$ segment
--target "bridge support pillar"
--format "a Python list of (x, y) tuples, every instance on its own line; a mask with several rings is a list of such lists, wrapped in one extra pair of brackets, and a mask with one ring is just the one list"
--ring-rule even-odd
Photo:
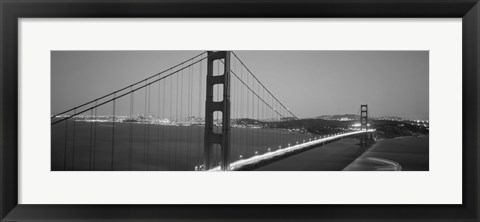
[[(221, 170), (229, 170), (230, 160), (229, 162), (230, 150), (230, 95), (230, 51), (209, 51), (207, 61), (206, 99), (205, 112), (205, 122), (204, 145), (204, 169), (208, 170), (212, 168), (212, 150), (214, 149), (214, 145), (219, 145), (221, 150)], [(214, 112), (222, 112), (222, 120), (221, 133), (214, 133)], [(213, 99), (215, 85), (223, 85), (223, 101), (214, 101)], [(222, 61), (224, 70), (223, 74), (214, 75), (214, 61), (217, 60)]]
[[(363, 131), (368, 131), (368, 105), (366, 104), (362, 104), (360, 110), (361, 113), (360, 118), (360, 125), (361, 123), (360, 129)], [(369, 133), (365, 132), (361, 137), (360, 144), (362, 146), (367, 146), (369, 141)]]

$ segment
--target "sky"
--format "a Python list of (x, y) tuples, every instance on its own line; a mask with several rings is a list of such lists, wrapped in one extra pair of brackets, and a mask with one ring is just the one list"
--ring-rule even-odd
[[(274, 95), (298, 117), (303, 118), (339, 114), (356, 114), (361, 104), (368, 104), (370, 116), (376, 117), (385, 116), (396, 116), (409, 119), (429, 119), (429, 51), (234, 51), (253, 73), (269, 90)], [(51, 51), (51, 101), (52, 114), (58, 113), (124, 87), (169, 68), (202, 52), (200, 51)]]

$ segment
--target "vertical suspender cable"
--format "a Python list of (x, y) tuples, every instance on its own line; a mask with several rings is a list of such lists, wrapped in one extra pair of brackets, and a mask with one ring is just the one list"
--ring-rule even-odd
[[(172, 124), (172, 118), (173, 120), (172, 111), (173, 88), (173, 78), (171, 75), (170, 80), (170, 91), (169, 108), (169, 119), (170, 127), (168, 128), (171, 128)], [(169, 151), (169, 163), (173, 162), (172, 161), (171, 155), (172, 153), (170, 148)], [(171, 129), (167, 130), (168, 134), (168, 137), (166, 138), (171, 138), (172, 134)]]
[[(253, 116), (252, 121), (252, 125), (256, 125), (255, 124), (257, 120), (257, 114), (255, 108), (255, 81), (256, 80), (252, 79), (252, 110)], [(256, 146), (257, 145), (256, 143), (257, 135), (258, 131), (254, 128), (252, 126), (252, 147), (254, 150), (254, 154), (257, 154), (258, 150)]]
[(148, 84), (147, 91), (148, 89), (148, 101), (147, 106), (148, 110), (147, 119), (147, 156), (146, 155), (147, 170), (151, 169), (150, 168), (149, 164), (150, 154), (150, 133), (151, 115), (151, 84)]
[(111, 158), (111, 167), (110, 167), (113, 172), (114, 168), (114, 154), (115, 148), (114, 150), (115, 144), (115, 125), (116, 115), (115, 111), (116, 105), (116, 98), (115, 100), (116, 94), (114, 94), (113, 107), (112, 124), (112, 141)]
[(148, 170), (147, 165), (147, 152), (146, 154), (147, 148), (147, 127), (146, 121), (147, 115), (147, 86), (146, 88), (147, 83), (145, 80), (145, 85), (144, 90), (145, 88), (144, 108), (144, 115), (142, 120), (144, 131), (144, 160), (143, 162), (144, 166), (144, 170)]
[[(257, 97), (257, 127), (260, 123), (261, 119), (260, 118), (260, 99), (261, 98)], [(261, 145), (259, 144), (260, 138), (260, 136), (261, 128), (257, 128), (257, 142), (257, 146), (261, 147)], [(260, 84), (257, 84), (258, 89), (257, 93), (260, 97)]]
[(90, 141), (89, 148), (89, 170), (92, 170), (92, 155), (93, 139), (93, 120), (92, 122), (93, 114), (94, 109), (91, 109), (89, 120), (90, 120), (90, 134), (89, 143)]
[(64, 150), (64, 154), (63, 169), (66, 170), (67, 154), (68, 137), (68, 121), (69, 120), (65, 121), (65, 135)]
[(161, 95), (160, 90), (161, 92), (161, 86), (160, 75), (159, 77), (158, 86), (158, 90), (157, 97), (158, 95), (157, 102), (157, 118), (156, 116), (157, 122), (157, 126), (156, 128), (157, 132), (157, 136), (156, 140), (157, 146), (156, 153), (157, 151), (157, 168), (161, 167), (160, 166), (160, 125), (160, 111)]
[[(246, 108), (247, 106), (246, 115), (247, 119), (246, 123), (248, 124), (248, 122), (250, 118), (249, 111), (250, 113), (249, 103), (250, 91), (248, 90), (246, 90)], [(246, 133), (247, 137), (246, 141), (246, 145), (248, 149), (248, 155), (250, 156), (252, 154), (251, 149), (251, 147), (249, 143), (250, 139), (250, 130), (247, 124), (247, 129), (246, 127), (247, 132)], [(246, 83), (248, 86), (249, 82), (249, 77), (247, 72), (246, 77)]]
[[(240, 116), (241, 122), (240, 122), (243, 126), (244, 118), (244, 106), (245, 108), (244, 100), (244, 96), (243, 94), (244, 88), (243, 85), (240, 89)], [(244, 141), (245, 143), (244, 136), (244, 130), (242, 125), (242, 130), (240, 134), (240, 139), (241, 155), (245, 155), (245, 157), (247, 156), (245, 151)], [(240, 78), (242, 82), (243, 80), (243, 66), (240, 66)]]
[[(236, 93), (237, 87), (237, 83), (236, 79), (232, 78), (230, 78), (231, 84), (233, 81), (233, 88), (232, 92), (234, 93), (232, 98), (232, 94), (231, 97), (233, 100), (233, 110), (233, 114), (231, 120), (230, 126), (235, 126), (232, 122), (238, 119), (237, 114), (238, 112), (237, 107), (238, 109), (237, 102), (237, 91)], [(229, 159), (233, 161), (237, 155), (237, 146), (236, 141), (237, 143), (237, 138), (235, 132), (237, 131), (233, 130), (237, 127), (232, 127), (231, 134), (230, 139), (231, 137), (231, 143), (230, 147), (232, 148)], [(234, 58), (234, 66), (233, 70), (236, 70), (236, 61)]]
[(94, 110), (95, 116), (94, 128), (94, 132), (93, 149), (93, 160), (92, 167), (94, 171), (96, 168), (96, 149), (97, 135), (96, 137), (97, 131), (97, 100), (95, 100), (95, 112)]
[[(176, 124), (175, 133), (175, 143), (174, 158), (175, 170), (177, 170), (177, 160), (178, 142), (178, 112), (179, 88), (179, 78), (178, 74), (176, 75), (177, 79), (176, 84), (177, 82), (176, 93), (176, 97), (175, 104), (176, 102), (175, 117)], [(182, 66), (182, 71), (183, 69), (183, 64)]]
[(129, 124), (129, 153), (128, 157), (129, 157), (128, 165), (128, 169), (131, 170), (132, 170), (132, 152), (133, 134), (133, 118), (134, 100), (134, 92), (132, 91), (132, 87), (130, 87), (131, 94), (130, 95), (130, 113), (129, 119), (130, 117)]
[[(255, 79), (252, 78), (252, 83), (251, 88), (252, 88), (251, 92), (252, 98), (251, 102), (252, 120), (252, 126), (254, 126), (255, 122), (255, 117), (256, 119), (255, 112), (255, 91), (254, 93), (255, 85)], [(253, 155), (256, 155), (257, 151), (255, 145), (256, 134), (256, 130), (252, 127), (250, 130), (251, 132), (251, 144)]]
[[(191, 117), (192, 113), (192, 93), (193, 91), (192, 86), (193, 88), (192, 81), (192, 76), (193, 66), (190, 66), (189, 68), (188, 83), (188, 114), (187, 116), (189, 125), (188, 131), (188, 135), (189, 141), (192, 141), (192, 121)], [(188, 150), (187, 155), (188, 153), (187, 161), (189, 167), (191, 163), (191, 156), (192, 150), (191, 152), (192, 146), (191, 148), (190, 143), (189, 143), (187, 144), (186, 145)], [(191, 169), (190, 167), (186, 170), (190, 170)], [(193, 59), (191, 64), (192, 65), (193, 63)]]
[[(262, 146), (266, 146), (265, 142), (264, 144), (266, 134), (265, 136), (264, 120), (265, 122), (264, 113), (264, 109), (265, 107), (263, 102), (261, 104), (261, 121), (262, 119), (261, 125), (262, 133), (261, 142)], [(264, 99), (264, 90), (262, 87), (262, 96), (261, 94), (262, 102)]]
[[(166, 80), (163, 80), (162, 99), (162, 121), (166, 120), (165, 119), (165, 115), (166, 97)], [(161, 160), (160, 165), (162, 168), (163, 170), (163, 167), (166, 149), (165, 144), (165, 132), (166, 128), (164, 126), (163, 128), (164, 132), (162, 133), (161, 142), (162, 142), (161, 151), (162, 155), (160, 156), (162, 157)]]
[[(203, 118), (202, 115), (201, 109), (202, 99), (202, 81), (203, 77), (202, 72), (203, 64), (204, 63), (200, 62), (199, 67), (199, 91), (198, 96), (199, 94), (198, 107), (198, 119)], [(197, 163), (199, 163), (198, 171), (199, 170), (201, 170), (201, 154), (200, 156), (201, 151), (202, 150), (197, 148)], [(203, 141), (201, 139), (201, 135), (202, 135), (200, 130), (198, 130), (198, 135), (199, 141)], [(200, 147), (202, 143), (200, 143), (199, 146)]]
[(183, 138), (183, 124), (184, 120), (183, 115), (183, 95), (184, 75), (184, 71), (183, 68), (180, 74), (180, 101), (179, 99), (180, 105), (180, 110), (179, 117), (180, 115), (179, 129), (180, 133), (179, 134), (179, 166), (180, 170), (182, 168), (183, 160), (183, 143), (181, 142)]
[[(75, 133), (76, 129), (75, 118), (71, 119), (73, 120), (73, 133), (72, 150), (72, 155), (71, 162), (72, 170), (74, 170), (74, 166), (75, 154), (75, 137), (76, 131)], [(76, 109), (74, 109), (74, 116), (76, 113)]]

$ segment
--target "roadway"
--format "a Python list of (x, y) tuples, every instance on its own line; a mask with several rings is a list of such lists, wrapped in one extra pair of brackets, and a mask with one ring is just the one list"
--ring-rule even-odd
[(369, 148), (358, 145), (359, 139), (347, 138), (326, 145), (317, 147), (295, 155), (281, 160), (276, 161), (265, 166), (257, 168), (258, 171), (340, 171), (342, 170), (365, 152)]
[[(278, 150), (259, 155), (246, 159), (237, 161), (230, 164), (230, 170), (239, 170), (252, 168), (256, 168), (264, 163), (272, 162), (292, 154), (297, 153), (311, 149), (318, 146), (322, 146), (334, 141), (352, 136), (360, 135), (361, 134), (370, 132), (374, 132), (376, 130), (370, 130), (366, 131), (356, 131), (337, 134), (311, 141), (295, 145)], [(215, 167), (209, 171), (216, 171), (220, 170), (220, 167)]]

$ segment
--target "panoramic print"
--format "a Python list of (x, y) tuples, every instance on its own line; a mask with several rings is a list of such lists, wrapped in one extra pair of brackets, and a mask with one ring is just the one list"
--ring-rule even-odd
[(51, 51), (51, 171), (59, 171), (429, 171), (429, 51), (244, 51)]

